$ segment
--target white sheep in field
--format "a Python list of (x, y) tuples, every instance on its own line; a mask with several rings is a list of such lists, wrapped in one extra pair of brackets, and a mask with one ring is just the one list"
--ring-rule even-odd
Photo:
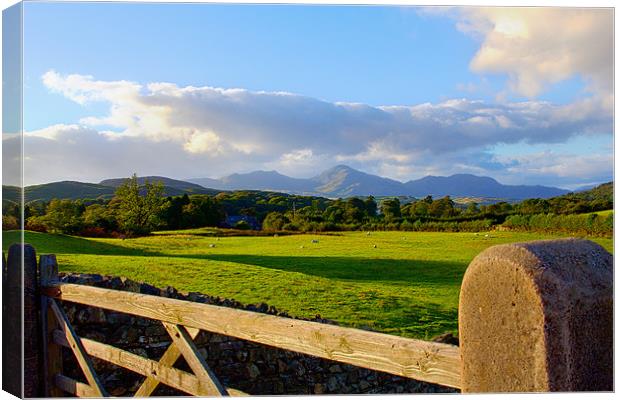
[(314, 244), (315, 244), (319, 243), (319, 240), (315, 239), (314, 238), (311, 242)]
[(212, 243), (213, 244), (209, 244), (210, 249), (211, 248), (215, 248), (216, 246), (216, 245)]

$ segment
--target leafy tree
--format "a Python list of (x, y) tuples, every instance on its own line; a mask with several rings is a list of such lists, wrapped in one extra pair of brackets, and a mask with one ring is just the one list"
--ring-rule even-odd
[(263, 222), (262, 226), (264, 230), (273, 231), (278, 231), (284, 229), (284, 226), (290, 223), (290, 220), (281, 213), (279, 212), (270, 212), (265, 218)]
[(46, 214), (42, 217), (39, 217), (41, 222), (42, 222), (48, 231), (58, 233), (75, 234), (83, 227), (83, 222), (81, 212), (81, 208), (79, 204), (70, 200), (63, 200), (53, 199), (48, 206)]
[(481, 212), (480, 211), (480, 210), (477, 203), (475, 202), (470, 202), (467, 207), (465, 211), (465, 214), (470, 215), (475, 215)]
[(84, 224), (89, 227), (96, 227), (101, 228), (107, 231), (112, 231), (118, 229), (118, 224), (116, 220), (115, 216), (111, 209), (103, 205), (99, 204), (93, 204), (86, 207), (84, 212), (82, 216)]
[(393, 222), (401, 217), (400, 202), (398, 198), (394, 198), (392, 199), (386, 199), (381, 202), (381, 211), (384, 216), (385, 220), (389, 222)]
[(118, 218), (121, 228), (126, 232), (132, 234), (145, 234), (151, 232), (156, 225), (157, 221), (156, 215), (161, 211), (163, 204), (162, 194), (164, 190), (162, 182), (154, 183), (146, 181), (142, 189), (139, 184), (135, 173), (133, 176), (116, 189), (115, 196), (118, 202)]
[(375, 218), (377, 215), (377, 204), (373, 196), (368, 196), (366, 200), (364, 201), (366, 209), (366, 214), (371, 218)]

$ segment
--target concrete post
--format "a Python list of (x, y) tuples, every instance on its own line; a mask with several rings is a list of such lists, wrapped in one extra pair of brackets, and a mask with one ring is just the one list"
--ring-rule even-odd
[(462, 392), (534, 392), (557, 391), (613, 391), (613, 257), (600, 246), (587, 240), (563, 239), (494, 246), (484, 251), (471, 262), (463, 279), (459, 303), (459, 325), (462, 366)]

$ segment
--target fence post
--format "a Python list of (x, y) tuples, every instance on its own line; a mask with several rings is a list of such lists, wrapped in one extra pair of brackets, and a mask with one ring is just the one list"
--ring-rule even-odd
[(463, 279), (459, 302), (459, 325), (462, 366), (462, 392), (532, 392), (555, 391), (613, 391), (613, 257), (600, 246), (587, 240), (561, 239), (494, 246), (479, 254), (470, 264)]
[[(52, 299), (42, 295), (40, 298), (41, 306), (41, 322), (42, 358), (41, 362), (43, 382), (43, 396), (48, 397), (63, 397), (67, 394), (55, 385), (55, 376), (62, 373), (62, 348), (53, 342), (53, 333), (55, 329), (60, 329), (60, 325), (56, 319), (53, 312), (49, 306)], [(51, 254), (49, 255), (41, 255), (39, 263), (39, 274), (40, 278), (39, 283), (40, 287), (51, 286), (58, 282), (58, 267), (55, 255)]]
[(39, 331), (37, 275), (36, 252), (30, 244), (14, 244), (9, 247), (6, 276), (6, 301), (4, 321), (6, 329), (3, 333), (8, 335), (5, 340), (6, 365), (3, 372), (3, 389), (18, 397), (40, 397), (39, 365), (40, 350)]

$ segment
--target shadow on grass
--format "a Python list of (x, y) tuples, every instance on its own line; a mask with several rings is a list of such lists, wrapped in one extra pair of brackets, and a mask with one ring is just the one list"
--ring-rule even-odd
[[(54, 234), (26, 231), (24, 237), (25, 242), (31, 244), (35, 249), (38, 254), (78, 254), (101, 255), (138, 256), (152, 257), (165, 256), (162, 253), (127, 247), (85, 238), (60, 234)], [(20, 235), (20, 231), (3, 231), (3, 251), (7, 251), (10, 245), (21, 241)]]
[(444, 285), (460, 285), (464, 273), (467, 265), (455, 262), (420, 260), (386, 259), (373, 259), (354, 257), (310, 257), (286, 256), (234, 255), (213, 254), (215, 255), (179, 255), (174, 257), (189, 258), (238, 263), (289, 272), (296, 272), (331, 279), (358, 281), (417, 283)]

